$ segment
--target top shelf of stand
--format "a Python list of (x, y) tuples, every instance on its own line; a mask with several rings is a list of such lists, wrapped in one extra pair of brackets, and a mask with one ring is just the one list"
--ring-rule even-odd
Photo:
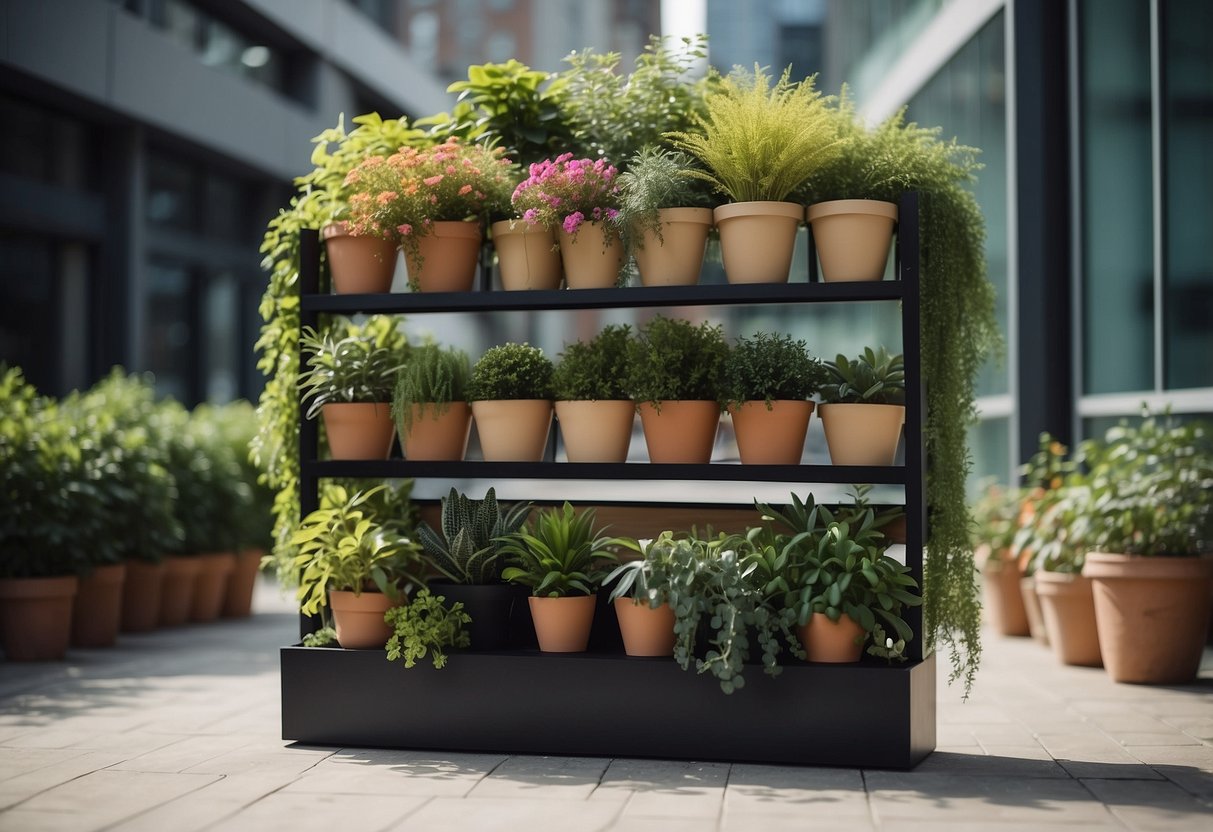
[(635, 287), (598, 289), (505, 291), (475, 291), (446, 293), (310, 294), (301, 296), (301, 307), (304, 312), (349, 313), (393, 313), (464, 312), (510, 310), (544, 310), (674, 306), (901, 300), (904, 295), (903, 284), (899, 279), (873, 282), (809, 283)]

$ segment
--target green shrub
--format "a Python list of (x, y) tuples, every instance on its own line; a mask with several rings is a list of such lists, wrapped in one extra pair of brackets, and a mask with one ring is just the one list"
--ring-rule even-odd
[(728, 348), (721, 326), (704, 322), (696, 327), (687, 321), (658, 315), (640, 328), (635, 338), (629, 341), (627, 387), (635, 401), (658, 405), (662, 401), (685, 400), (719, 400)]
[(562, 401), (611, 401), (628, 399), (627, 365), (630, 330), (629, 325), (608, 325), (588, 342), (576, 342), (566, 345), (554, 369), (553, 384), (555, 399)]
[(724, 399), (731, 404), (738, 405), (750, 401), (764, 401), (769, 409), (774, 400), (807, 400), (817, 392), (825, 380), (825, 371), (820, 361), (809, 356), (805, 342), (783, 334), (757, 333), (751, 338), (740, 338), (729, 352), (724, 375)]
[(389, 609), (385, 615), (385, 622), (394, 630), (386, 645), (387, 660), (391, 661), (402, 660), (405, 668), (413, 668), (418, 661), (429, 655), (435, 669), (442, 669), (446, 663), (446, 648), (465, 648), (470, 646), (470, 634), (463, 628), (473, 620), (464, 610), (462, 602), (455, 602), (449, 608), (444, 605), (445, 597), (432, 595), (429, 589), (423, 588), (413, 596), (407, 604)]
[(412, 405), (434, 404), (438, 413), (447, 412), (450, 402), (466, 401), (466, 389), (470, 372), (468, 356), (464, 351), (427, 344), (410, 350), (407, 360), (397, 375), (392, 400), (392, 415), (404, 434), (412, 429), (413, 415)]
[(628, 160), (627, 169), (618, 176), (619, 206), (616, 221), (621, 230), (625, 244), (630, 252), (642, 246), (642, 238), (647, 231), (663, 243), (659, 210), (669, 208), (714, 207), (709, 187), (702, 178), (688, 175), (695, 163), (691, 157), (680, 151), (671, 151), (650, 145), (643, 148)]
[(477, 362), (472, 371), (466, 390), (468, 401), (542, 399), (551, 399), (553, 394), (552, 384), (553, 366), (540, 349), (526, 344), (508, 343), (488, 349)]

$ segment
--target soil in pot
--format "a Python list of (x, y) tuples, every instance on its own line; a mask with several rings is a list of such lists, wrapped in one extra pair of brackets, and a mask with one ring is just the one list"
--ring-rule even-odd
[(387, 293), (390, 289), (397, 263), (398, 243), (373, 236), (352, 236), (347, 233), (347, 223), (342, 222), (327, 225), (320, 233), (325, 243), (334, 292), (339, 294), (354, 293)]
[(383, 649), (392, 633), (391, 627), (384, 621), (384, 615), (392, 605), (391, 599), (383, 593), (364, 591), (357, 595), (351, 591), (341, 591), (329, 590), (329, 605), (332, 613), (338, 644), (344, 649)]
[(672, 656), (675, 642), (674, 624), (675, 620), (672, 608), (666, 603), (654, 609), (645, 602), (638, 603), (632, 598), (620, 597), (614, 603), (626, 655), (632, 656)]
[(769, 410), (766, 401), (749, 401), (729, 408), (732, 419), (742, 464), (779, 464), (794, 465), (800, 463), (811, 416), (815, 406), (813, 402), (778, 400), (771, 402)]
[(161, 602), (159, 620), (160, 627), (183, 626), (189, 619), (195, 586), (202, 563), (194, 556), (167, 556), (164, 561), (164, 574), (161, 592)]
[(78, 590), (73, 602), (71, 644), (81, 647), (111, 647), (116, 641), (120, 626), (123, 606), (122, 598), (126, 572), (126, 564), (95, 566), (90, 574), (80, 578)]
[(826, 437), (832, 465), (863, 465), (886, 466), (894, 464), (905, 415), (904, 405), (845, 403), (821, 404), (819, 411)]
[(804, 217), (804, 206), (785, 202), (756, 201), (729, 204), (717, 207), (714, 211), (714, 219), (720, 235), (722, 258), (728, 282), (732, 284), (765, 283), (784, 283), (788, 281), (797, 232)]
[(716, 402), (704, 401), (662, 401), (659, 408), (651, 403), (643, 402), (638, 405), (650, 461), (656, 463), (709, 463), (720, 421), (720, 408)]
[(667, 208), (658, 211), (660, 237), (650, 229), (645, 229), (634, 254), (643, 286), (675, 285), (694, 285), (698, 282), (712, 220), (711, 208)]
[(546, 446), (552, 419), (552, 402), (545, 400), (498, 400), (494, 401), (477, 401), (471, 405), (485, 461), (525, 461), (536, 462), (542, 460)]
[(1090, 579), (1081, 575), (1041, 571), (1035, 574), (1035, 586), (1051, 645), (1059, 661), (1068, 665), (1101, 667), (1103, 663), (1099, 647), (1093, 591)]
[(406, 434), (402, 423), (399, 427), (405, 458), (414, 461), (461, 461), (465, 456), (471, 430), (472, 410), (466, 401), (449, 402), (440, 410), (436, 404), (430, 403), (412, 405), (412, 423)]
[(494, 222), (491, 227), (492, 236), (497, 255), (502, 286), (503, 290), (554, 290), (559, 288), (563, 276), (561, 257), (553, 231), (518, 220)]
[(244, 549), (237, 553), (234, 566), (227, 580), (222, 611), (222, 617), (233, 618), (248, 617), (251, 613), (252, 601), (261, 562), (265, 552), (260, 549)]
[(807, 214), (821, 266), (822, 280), (828, 282), (859, 281), (877, 281), (883, 278), (888, 260), (894, 225), (897, 219), (897, 206), (893, 203), (863, 199), (839, 200), (810, 205)]
[(990, 553), (989, 546), (982, 544), (975, 553), (982, 579), (983, 608), (987, 622), (1000, 634), (1006, 636), (1026, 636), (1030, 634), (1027, 616), (1020, 587), (1021, 574), (1016, 564), (1008, 558), (996, 556)]
[(212, 621), (218, 618), (223, 607), (228, 577), (235, 568), (236, 560), (235, 554), (228, 552), (208, 553), (197, 556), (199, 563), (199, 571), (196, 580), (190, 608), (190, 620), (199, 622)]
[(145, 632), (155, 629), (159, 622), (162, 588), (165, 568), (162, 562), (153, 563), (139, 560), (128, 560), (122, 597), (121, 632)]
[(474, 283), (481, 249), (482, 231), (479, 222), (449, 221), (433, 222), (429, 233), (416, 238), (417, 256), (410, 254), (408, 246), (404, 248), (410, 282), (424, 292), (470, 292)]
[(511, 613), (517, 593), (514, 587), (503, 584), (476, 585), (472, 584), (457, 584), (446, 581), (430, 581), (429, 586), (432, 595), (445, 597), (445, 605), (448, 609), (456, 602), (462, 603), (464, 610), (473, 621), (464, 627), (470, 638), (470, 649), (480, 651), (500, 650), (509, 644)]
[(561, 653), (584, 652), (587, 648), (597, 600), (596, 596), (538, 597), (530, 596), (528, 600), (540, 651)]
[(566, 283), (568, 289), (609, 288), (616, 286), (624, 260), (624, 249), (618, 233), (605, 227), (602, 223), (586, 222), (581, 225), (575, 237), (562, 229), (557, 230)]
[(628, 455), (635, 415), (635, 403), (628, 401), (559, 401), (555, 403), (555, 411), (569, 462), (625, 462)]
[(390, 454), (395, 428), (388, 403), (333, 403), (322, 405), (322, 416), (329, 445), (331, 458), (335, 460), (385, 460)]
[(1036, 589), (1035, 576), (1028, 575), (1021, 578), (1020, 583), (1020, 589), (1028, 622), (1029, 635), (1035, 641), (1047, 647), (1050, 643), (1050, 639), (1045, 620), (1042, 613), (1041, 604)]
[(73, 599), (77, 591), (78, 579), (74, 576), (46, 578), (21, 578), (0, 580), (0, 627), (6, 659), (10, 661), (50, 661), (61, 660), (65, 657), (71, 636)]
[(842, 614), (836, 623), (823, 613), (813, 613), (807, 623), (798, 629), (798, 634), (809, 661), (825, 663), (849, 663), (859, 661), (862, 655), (864, 630), (846, 614)]

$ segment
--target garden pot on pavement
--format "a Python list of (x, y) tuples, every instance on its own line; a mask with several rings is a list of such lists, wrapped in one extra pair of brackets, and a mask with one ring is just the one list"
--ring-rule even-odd
[(6, 659), (10, 661), (47, 661), (60, 660), (65, 657), (70, 640), (73, 599), (77, 591), (78, 579), (74, 576), (42, 578), (17, 578), (0, 580), (0, 627)]
[(1035, 584), (1051, 646), (1060, 662), (1069, 665), (1099, 667), (1103, 664), (1100, 652), (1091, 579), (1081, 575), (1046, 571), (1038, 571), (1035, 575)]
[(81, 647), (107, 647), (115, 644), (121, 623), (123, 604), (122, 598), (126, 572), (126, 564), (95, 566), (90, 574), (80, 579), (77, 593), (74, 600), (72, 618), (72, 644)]

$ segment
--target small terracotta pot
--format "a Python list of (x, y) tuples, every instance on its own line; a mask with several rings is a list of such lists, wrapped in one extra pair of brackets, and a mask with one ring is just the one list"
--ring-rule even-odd
[(647, 602), (637, 602), (631, 598), (618, 598), (614, 603), (626, 654), (630, 656), (672, 656), (675, 642), (675, 618), (672, 608), (665, 603), (655, 609), (650, 607)]
[(392, 606), (391, 598), (381, 592), (364, 591), (357, 595), (351, 591), (338, 591), (330, 590), (328, 596), (339, 646), (346, 649), (383, 649), (392, 634), (392, 629), (384, 620), (384, 615)]
[(673, 285), (695, 285), (698, 281), (704, 257), (708, 235), (712, 225), (712, 210), (705, 208), (668, 208), (658, 210), (660, 237), (650, 229), (644, 230), (634, 254), (643, 286)]
[(474, 284), (483, 234), (479, 222), (449, 221), (433, 222), (430, 232), (417, 238), (417, 255), (411, 254), (408, 247), (404, 248), (410, 283), (423, 292), (468, 292)]
[(638, 405), (650, 459), (653, 463), (709, 463), (720, 419), (720, 407), (715, 401), (662, 401), (659, 410), (652, 403), (644, 402)]
[(260, 549), (243, 549), (237, 553), (233, 570), (228, 577), (221, 616), (228, 618), (239, 618), (248, 617), (251, 613), (253, 595), (264, 551)]
[(1030, 632), (1020, 584), (1021, 573), (1014, 561), (1002, 553), (1003, 557), (996, 557), (990, 553), (990, 546), (983, 544), (976, 549), (975, 556), (982, 578), (983, 607), (987, 621), (1003, 636), (1028, 636)]
[(475, 402), (471, 405), (485, 461), (541, 461), (546, 447), (552, 419), (552, 402), (545, 400), (498, 400)]
[(1213, 559), (1206, 557), (1135, 556), (1093, 552), (1086, 555), (1082, 575), (1092, 579), (1099, 644), (1105, 667), (1114, 681), (1155, 684), (1179, 684), (1191, 681), (1199, 669), (1210, 612), (1210, 583), (1213, 579)]
[(95, 566), (90, 574), (81, 578), (73, 604), (71, 644), (81, 647), (111, 647), (116, 641), (120, 626), (123, 606), (122, 598), (126, 572), (126, 564)]
[(396, 266), (399, 247), (398, 242), (371, 236), (349, 236), (347, 223), (339, 222), (325, 226), (320, 233), (325, 243), (334, 292), (339, 294), (354, 293), (384, 293), (390, 290)]
[(520, 220), (497, 221), (491, 225), (492, 238), (496, 251), (503, 290), (554, 290), (559, 288), (562, 278), (562, 262), (555, 235), (552, 230)]
[(390, 405), (385, 403), (333, 403), (323, 405), (321, 409), (331, 458), (335, 460), (385, 460), (390, 454), (395, 427), (391, 416)]
[(806, 624), (798, 628), (798, 634), (809, 661), (825, 663), (849, 663), (859, 661), (862, 655), (864, 630), (844, 612), (836, 623), (823, 613), (813, 613)]
[(162, 586), (159, 625), (163, 627), (182, 626), (189, 620), (195, 587), (202, 562), (195, 556), (169, 556), (164, 559), (164, 574)]
[(587, 649), (596, 603), (596, 596), (537, 597), (531, 595), (528, 600), (540, 651), (544, 652), (565, 653), (583, 652)]
[(807, 401), (776, 400), (771, 403), (769, 410), (766, 401), (751, 401), (729, 408), (735, 431), (741, 462), (745, 464), (781, 464), (794, 465), (800, 463), (810, 420), (815, 404)]
[(434, 461), (438, 460), (461, 461), (465, 456), (471, 430), (472, 410), (466, 401), (449, 402), (440, 410), (436, 404), (428, 403), (411, 405), (412, 423), (406, 434), (403, 422), (398, 426), (406, 459)]
[(1045, 620), (1042, 612), (1040, 600), (1037, 594), (1035, 578), (1031, 575), (1025, 575), (1020, 580), (1020, 590), (1028, 623), (1029, 634), (1032, 639), (1047, 647), (1051, 643)]
[(1051, 645), (1059, 661), (1067, 665), (1101, 667), (1103, 663), (1099, 647), (1093, 591), (1091, 580), (1079, 574), (1040, 571), (1035, 574), (1035, 586)]
[(857, 281), (878, 281), (883, 278), (891, 244), (893, 228), (898, 216), (897, 204), (865, 199), (851, 199), (817, 203), (809, 207), (807, 214), (821, 266), (822, 280), (828, 282)]
[(121, 632), (146, 632), (158, 627), (161, 604), (162, 587), (165, 569), (163, 562), (154, 563), (138, 560), (128, 560), (122, 597)]
[(581, 225), (575, 238), (561, 228), (557, 232), (567, 288), (572, 289), (597, 288), (611, 288), (617, 285), (618, 276), (624, 260), (624, 249), (618, 233), (597, 222), (586, 222)]
[(797, 232), (804, 217), (804, 206), (795, 203), (766, 201), (730, 203), (714, 209), (714, 219), (720, 235), (722, 257), (728, 282), (732, 284), (765, 283), (784, 283), (788, 281)]
[(50, 661), (64, 659), (71, 636), (73, 599), (78, 589), (78, 579), (74, 576), (45, 578), (17, 578), (0, 580), (0, 627), (6, 659), (10, 661)]
[(232, 552), (205, 553), (195, 557), (199, 562), (199, 571), (196, 580), (190, 608), (190, 621), (212, 621), (218, 618), (223, 607), (228, 577), (235, 569), (236, 557)]
[(555, 403), (555, 411), (569, 462), (625, 462), (628, 454), (636, 410), (634, 401), (559, 401)]
[(905, 415), (904, 405), (853, 403), (821, 404), (819, 411), (826, 437), (832, 465), (859, 465), (888, 466), (894, 463)]

